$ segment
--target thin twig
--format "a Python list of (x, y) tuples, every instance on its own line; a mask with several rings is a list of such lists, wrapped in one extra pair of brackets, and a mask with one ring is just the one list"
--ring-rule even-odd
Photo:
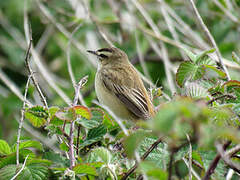
[(224, 150), (222, 145), (218, 143), (216, 146), (218, 152), (225, 163), (227, 165), (232, 169), (237, 172), (240, 173), (240, 165), (233, 162), (231, 160), (228, 156), (225, 155)]
[(175, 151), (173, 150), (172, 149), (170, 156), (170, 158), (168, 168), (168, 180), (171, 180), (172, 176), (172, 170), (173, 166), (174, 158)]
[(74, 127), (75, 121), (74, 119), (71, 123), (70, 127), (70, 131), (69, 138), (70, 136), (69, 145), (69, 152), (70, 166), (71, 171), (72, 169), (75, 165), (75, 161), (74, 146), (74, 135), (73, 131), (74, 133)]
[[(198, 175), (196, 171), (195, 171), (192, 167), (190, 172), (194, 175), (197, 180), (201, 180), (200, 176)], [(189, 166), (189, 161), (186, 160), (188, 159), (183, 158), (182, 159), (188, 168), (190, 169)]]
[[(32, 31), (31, 26), (29, 23), (27, 26), (28, 28), (29, 29), (24, 31), (29, 33), (26, 34), (26, 38), (29, 39), (29, 44), (27, 52), (28, 52), (25, 59), (25, 63), (29, 74), (30, 74), (31, 79), (33, 83), (36, 88), (39, 95), (43, 104), (47, 109), (48, 107), (48, 105), (45, 97), (42, 92), (41, 88), (40, 88), (38, 83), (34, 75), (33, 70), (32, 70), (29, 62), (30, 58), (29, 59), (30, 53), (30, 52), (32, 45)], [(26, 13), (25, 11), (24, 19), (24, 23), (27, 24), (28, 22)]]
[[(23, 106), (21, 112), (21, 118), (19, 122), (18, 132), (17, 136), (16, 147), (16, 163), (18, 167), (19, 165), (19, 147), (20, 143), (21, 131), (24, 120), (24, 117), (26, 105), (26, 98), (28, 90), (30, 80), (31, 76), (32, 75), (29, 75), (26, 85), (25, 89), (24, 96)], [(26, 59), (28, 56), (27, 54)]]
[[(75, 80), (71, 64), (70, 51), (70, 49), (73, 38), (74, 35), (77, 31), (82, 25), (83, 24), (79, 24), (73, 31), (71, 34), (71, 37), (70, 37), (68, 42), (66, 54), (67, 54), (67, 62), (68, 70), (71, 80), (72, 84), (75, 90), (76, 86), (76, 80)], [(79, 95), (78, 97), (82, 105), (86, 106), (86, 104), (83, 98), (81, 93), (79, 91)]]
[(239, 24), (240, 22), (237, 17), (233, 15), (234, 14), (230, 12), (232, 11), (230, 11), (226, 8), (217, 0), (213, 0), (214, 3), (224, 12), (227, 17), (229, 17), (229, 19), (230, 19), (235, 23)]
[(78, 101), (78, 98), (80, 93), (80, 89), (87, 83), (88, 79), (88, 75), (87, 75), (83, 77), (76, 86), (75, 89), (75, 96), (73, 101), (73, 105), (71, 106), (76, 106)]
[[(75, 165), (75, 161), (74, 144), (74, 129), (75, 119), (73, 120), (72, 121), (70, 125), (69, 142), (69, 152), (70, 166), (71, 171), (72, 169)], [(72, 106), (76, 106), (77, 104), (80, 91), (81, 88), (87, 83), (88, 77), (89, 76), (86, 76), (82, 78), (77, 85), (77, 87), (75, 89), (75, 94)]]
[[(205, 174), (205, 175), (202, 180), (209, 180), (211, 176), (214, 172), (217, 166), (220, 159), (221, 159), (221, 155), (218, 153), (212, 161), (209, 166)], [(223, 146), (223, 150), (226, 150), (227, 148), (231, 143), (231, 141), (227, 141)]]
[(17, 176), (24, 170), (27, 160), (29, 156), (30, 155), (27, 155), (21, 168), (10, 180), (12, 180), (16, 179)]
[(189, 144), (189, 163), (188, 161), (189, 167), (188, 165), (189, 171), (189, 180), (192, 180), (192, 172), (191, 174), (192, 170), (192, 147), (190, 138), (188, 134), (186, 134)]
[(76, 154), (79, 155), (79, 145), (80, 135), (81, 129), (81, 125), (78, 125), (77, 133), (77, 137), (76, 150)]
[[(162, 138), (161, 136), (158, 140), (153, 143), (149, 149), (145, 152), (141, 158), (142, 161), (146, 159), (151, 152), (156, 148), (157, 148), (158, 144), (162, 142)], [(128, 170), (126, 174), (121, 178), (121, 180), (125, 180), (135, 171), (138, 166), (138, 163), (135, 163), (135, 164), (132, 168)]]
[(213, 37), (205, 24), (202, 19), (193, 1), (194, 0), (188, 0), (190, 1), (197, 18), (206, 35), (212, 44), (212, 46), (216, 49), (216, 53), (218, 58), (218, 60), (221, 66), (225, 72), (227, 76), (228, 80), (230, 80), (231, 79), (228, 71), (224, 63), (223, 62), (221, 54), (217, 45)]
[(224, 95), (219, 96), (208, 101), (207, 103), (208, 105), (213, 103), (213, 102), (223, 98), (228, 97), (226, 98), (236, 99), (236, 97), (232, 95), (228, 94), (224, 94)]

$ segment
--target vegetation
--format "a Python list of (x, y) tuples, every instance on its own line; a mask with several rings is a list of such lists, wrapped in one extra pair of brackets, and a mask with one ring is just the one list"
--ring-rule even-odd
[[(129, 1), (103, 0), (54, 0), (50, 1), (42, 0), (9, 0), (0, 2), (0, 117), (1, 121), (0, 132), (0, 179), (6, 180), (11, 179), (143, 179), (240, 179), (240, 131), (240, 45), (239, 41), (240, 7), (239, 1), (229, 0), (196, 1), (190, 0), (133, 0)], [(97, 102), (94, 87), (94, 78), (98, 60), (87, 54), (87, 49), (94, 50), (111, 45), (118, 47), (127, 53), (131, 61), (140, 72), (151, 96), (157, 112), (155, 117), (147, 121), (132, 122), (120, 120), (106, 108)]]

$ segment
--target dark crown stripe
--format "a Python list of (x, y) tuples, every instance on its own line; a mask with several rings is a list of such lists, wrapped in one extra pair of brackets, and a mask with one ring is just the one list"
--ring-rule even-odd
[(101, 52), (105, 52), (103, 51), (108, 52), (113, 52), (113, 50), (108, 48), (103, 48), (96, 51)]

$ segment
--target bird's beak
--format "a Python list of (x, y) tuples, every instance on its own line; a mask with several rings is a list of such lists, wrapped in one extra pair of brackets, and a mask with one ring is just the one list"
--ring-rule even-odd
[(96, 52), (98, 51), (87, 50), (87, 52), (97, 56), (98, 58), (99, 54)]

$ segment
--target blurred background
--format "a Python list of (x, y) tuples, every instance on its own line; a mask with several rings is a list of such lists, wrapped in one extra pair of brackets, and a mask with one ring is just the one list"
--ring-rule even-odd
[[(69, 69), (77, 83), (84, 75), (89, 75), (89, 80), (81, 92), (87, 106), (93, 106), (92, 100), (96, 98), (94, 87), (94, 78), (97, 66), (97, 60), (85, 51), (106, 47), (111, 43), (123, 50), (128, 54), (130, 60), (143, 75), (148, 88), (155, 86), (163, 88), (163, 92), (170, 96), (179, 91), (175, 78), (176, 69), (181, 62), (189, 59), (181, 49), (183, 47), (197, 53), (212, 47), (195, 16), (189, 1), (181, 0), (81, 0), (0, 0), (0, 7), (0, 135), (0, 139), (6, 139), (11, 145), (16, 139), (16, 134), (22, 106), (23, 95), (28, 77), (28, 73), (24, 61), (29, 42), (28, 25), (31, 24), (33, 43), (32, 50), (31, 65), (39, 84), (45, 95), (49, 106), (67, 107), (74, 98), (73, 78), (70, 77)], [(224, 63), (227, 67), (232, 78), (240, 80), (237, 74), (240, 70), (238, 66), (232, 61), (232, 51), (240, 56), (240, 1), (234, 0), (196, 0), (195, 3), (205, 23), (215, 39), (224, 59)], [(32, 84), (29, 89), (27, 98), (33, 105), (42, 104), (35, 88)], [(36, 133), (39, 131), (26, 122), (24, 126), (24, 130), (21, 138), (33, 137), (40, 138)], [(217, 59), (214, 53), (211, 58)], [(44, 128), (39, 130), (44, 132)]]

